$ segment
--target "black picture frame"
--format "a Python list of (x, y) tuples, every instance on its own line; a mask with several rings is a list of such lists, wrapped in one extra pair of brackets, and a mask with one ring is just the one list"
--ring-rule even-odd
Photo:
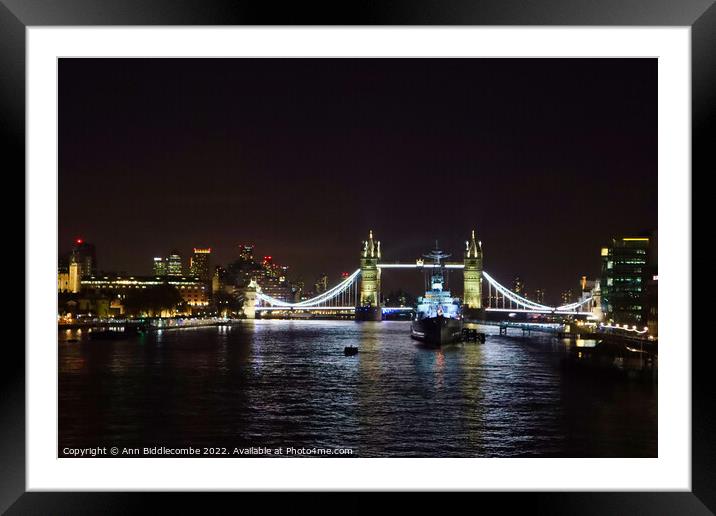
[[(6, 176), (25, 176), (25, 28), (32, 26), (146, 25), (468, 25), (691, 26), (692, 53), (692, 178), (716, 170), (712, 137), (716, 107), (716, 6), (713, 0), (600, 0), (548, 0), (528, 2), (521, 0), (412, 0), (373, 2), (296, 3), (278, 8), (270, 3), (224, 0), (0, 0), (0, 123)], [(708, 346), (692, 347), (692, 492), (592, 493), (477, 493), (481, 500), (470, 504), (498, 503), (502, 511), (527, 503), (531, 512), (558, 514), (709, 514), (716, 511), (716, 493), (713, 385)], [(182, 513), (216, 504), (238, 494), (197, 494), (131, 493), (25, 492), (25, 349), (7, 346), (2, 366), (0, 408), (0, 510), (12, 514), (113, 514), (142, 512), (148, 501), (160, 502), (165, 513), (175, 504)], [(314, 497), (299, 494), (284, 502), (269, 494), (243, 494), (245, 503), (258, 503), (271, 511), (279, 507), (316, 509)], [(354, 493), (339, 502), (346, 510), (354, 510), (372, 496)], [(417, 496), (418, 503), (425, 507), (424, 497)]]

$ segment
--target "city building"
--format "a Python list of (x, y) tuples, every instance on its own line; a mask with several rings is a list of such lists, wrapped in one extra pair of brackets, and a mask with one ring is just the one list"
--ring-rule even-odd
[(212, 278), (211, 287), (212, 285), (211, 291), (213, 295), (217, 293), (225, 290), (226, 284), (227, 274), (227, 270), (220, 266), (216, 266)]
[(198, 278), (208, 284), (212, 280), (212, 276), (210, 267), (211, 255), (211, 248), (194, 248), (192, 257), (190, 259), (190, 275)]
[(514, 278), (513, 285), (513, 292), (523, 297), (526, 297), (525, 285), (523, 280), (521, 277), (517, 276)]
[(561, 305), (571, 304), (574, 300), (574, 294), (572, 290), (568, 289), (563, 291), (562, 292), (560, 296)]
[(70, 283), (69, 266), (60, 266), (58, 268), (57, 287), (57, 291), (61, 293), (64, 292), (71, 292), (70, 287)]
[(246, 262), (253, 262), (254, 260), (253, 252), (254, 252), (254, 244), (239, 244), (239, 258)]
[(58, 265), (57, 288), (59, 293), (78, 293), (81, 287), (80, 280), (80, 263), (74, 260), (72, 253), (65, 256), (60, 257)]
[(646, 317), (646, 327), (647, 325), (649, 335), (656, 337), (658, 336), (658, 275), (653, 273), (646, 283), (646, 304), (647, 308)]
[(177, 250), (173, 250), (170, 254), (166, 260), (167, 264), (167, 276), (172, 276), (176, 277), (183, 276), (183, 268), (181, 256)]
[[(648, 298), (647, 286), (648, 282), (656, 283), (655, 264), (650, 263), (650, 238), (645, 236), (614, 238), (610, 247), (603, 247), (601, 251), (602, 267), (600, 284), (602, 309), (605, 319), (610, 322), (637, 326), (639, 330), (648, 324), (650, 302)], [(654, 300), (650, 301), (655, 304)]]
[(153, 257), (153, 275), (159, 277), (163, 277), (167, 275), (167, 262), (165, 258), (161, 257)]
[(287, 275), (288, 267), (279, 265), (274, 262), (272, 256), (264, 256), (262, 261), (260, 273), (255, 278), (258, 285), (263, 293), (269, 296), (282, 301), (290, 302), (295, 300), (295, 291), (287, 280)]
[(545, 293), (544, 289), (536, 289), (534, 292), (534, 298), (535, 302), (540, 304), (544, 304), (545, 294)]
[(190, 308), (202, 308), (209, 305), (208, 286), (197, 277), (176, 277), (168, 276), (164, 277), (128, 276), (94, 276), (82, 280), (81, 284), (83, 293), (89, 292), (106, 294), (112, 297), (123, 296), (137, 289), (144, 289), (158, 286), (167, 285), (175, 287), (183, 300)]
[(77, 263), (79, 274), (81, 278), (92, 276), (97, 274), (97, 266), (95, 245), (86, 242), (80, 238), (79, 238), (74, 241), (68, 264)]

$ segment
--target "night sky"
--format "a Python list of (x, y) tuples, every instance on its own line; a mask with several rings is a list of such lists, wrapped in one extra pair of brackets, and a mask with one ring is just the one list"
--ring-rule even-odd
[[(254, 242), (257, 255), (269, 255), (310, 284), (324, 271), (334, 283), (339, 272), (356, 270), (362, 242), (371, 228), (382, 243), (385, 261), (411, 261), (438, 241), (461, 260), (465, 240), (474, 227), (483, 245), (485, 270), (509, 287), (515, 275), (523, 277), (529, 294), (538, 287), (547, 290), (546, 301), (557, 302), (561, 290), (577, 286), (579, 276), (599, 273), (599, 248), (613, 236), (657, 229), (657, 59), (60, 59), (59, 68), (59, 252), (67, 252), (77, 236), (96, 244), (99, 269), (150, 275), (152, 258), (178, 248), (187, 259), (193, 246), (212, 246), (214, 264), (225, 264), (237, 255), (237, 243)], [(417, 292), (414, 271), (384, 272), (384, 290), (403, 285)]]

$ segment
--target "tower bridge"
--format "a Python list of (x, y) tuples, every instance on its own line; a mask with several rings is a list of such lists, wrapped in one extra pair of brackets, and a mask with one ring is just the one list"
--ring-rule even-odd
[(412, 311), (412, 307), (382, 307), (381, 302), (381, 275), (384, 270), (397, 269), (412, 269), (421, 270), (441, 266), (447, 269), (463, 269), (463, 312), (467, 318), (484, 319), (489, 312), (495, 317), (520, 313), (527, 314), (550, 314), (558, 316), (584, 316), (591, 319), (599, 319), (599, 301), (597, 296), (588, 296), (576, 302), (557, 306), (550, 306), (532, 301), (506, 288), (483, 269), (483, 248), (473, 229), (469, 240), (465, 241), (465, 249), (462, 262), (450, 262), (440, 265), (429, 263), (419, 259), (412, 263), (382, 263), (381, 242), (374, 239), (372, 230), (362, 245), (358, 268), (338, 284), (312, 298), (293, 303), (271, 297), (263, 293), (259, 284), (252, 282), (245, 292), (244, 312), (248, 318), (254, 318), (257, 313), (305, 314), (314, 313), (345, 315), (353, 314), (357, 320), (382, 320), (386, 312)]

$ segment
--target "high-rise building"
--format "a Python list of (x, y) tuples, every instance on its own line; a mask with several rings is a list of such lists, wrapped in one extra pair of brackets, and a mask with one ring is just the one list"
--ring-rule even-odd
[(207, 283), (211, 281), (211, 271), (210, 266), (211, 248), (194, 248), (192, 257), (190, 259), (190, 275), (199, 278), (199, 280)]
[(212, 287), (211, 291), (213, 295), (225, 289), (227, 273), (226, 269), (220, 266), (216, 266), (212, 278)]
[(522, 278), (518, 276), (517, 275), (514, 279), (513, 284), (513, 292), (523, 297), (526, 297), (525, 286), (524, 282)]
[(544, 304), (545, 294), (544, 289), (536, 289), (534, 292), (535, 302), (540, 304)]
[(80, 277), (89, 277), (97, 274), (97, 267), (95, 245), (85, 242), (82, 238), (78, 238), (74, 241), (69, 263), (77, 263)]
[(573, 292), (570, 288), (566, 290), (562, 291), (560, 298), (562, 306), (563, 305), (569, 304), (573, 302), (573, 296), (574, 298)]
[(153, 257), (153, 272), (154, 276), (163, 277), (167, 275), (167, 262), (165, 258), (161, 257)]
[(254, 248), (254, 244), (239, 244), (239, 258), (246, 262), (252, 262), (254, 258), (253, 254)]
[(638, 326), (640, 329), (646, 325), (648, 318), (647, 282), (651, 279), (650, 274), (654, 269), (649, 265), (650, 243), (650, 237), (637, 236), (631, 237), (614, 238), (610, 247), (601, 248), (602, 269), (600, 285), (601, 293), (602, 310), (606, 319), (611, 322)]
[[(277, 264), (270, 255), (264, 256), (260, 264), (257, 264), (253, 261), (247, 261), (253, 250), (252, 246), (244, 246), (244, 256), (240, 258), (238, 262), (229, 267), (234, 269), (236, 281), (244, 287), (249, 284), (250, 281), (254, 281), (263, 294), (281, 301), (291, 302), (295, 300), (296, 293), (289, 281), (287, 277), (288, 267)], [(235, 268), (233, 265), (239, 265)]]
[(166, 260), (167, 264), (167, 276), (183, 276), (183, 269), (181, 257), (177, 250), (173, 250), (170, 254)]

